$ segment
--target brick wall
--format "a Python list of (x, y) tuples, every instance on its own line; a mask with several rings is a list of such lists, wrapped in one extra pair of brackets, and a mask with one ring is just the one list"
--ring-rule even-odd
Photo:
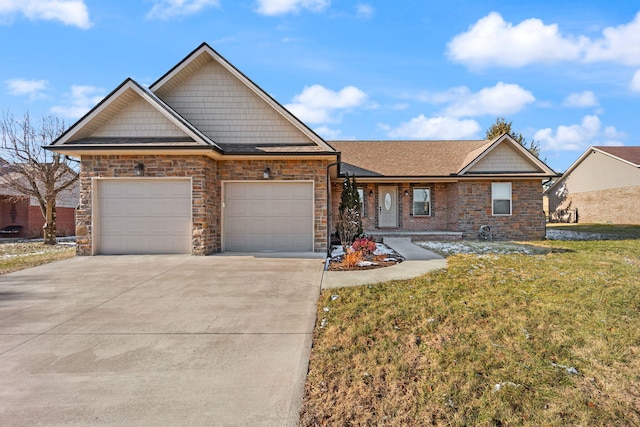
[(263, 169), (268, 166), (271, 170), (272, 180), (310, 180), (315, 182), (315, 224), (315, 251), (325, 251), (327, 239), (327, 202), (326, 171), (327, 161), (309, 160), (285, 161), (223, 161), (217, 162), (207, 157), (187, 156), (113, 156), (83, 156), (80, 175), (80, 203), (77, 213), (76, 230), (78, 255), (90, 255), (92, 251), (91, 227), (92, 209), (92, 196), (91, 179), (97, 177), (132, 177), (135, 165), (140, 162), (144, 163), (145, 177), (192, 177), (193, 186), (192, 191), (193, 228), (192, 235), (192, 255), (204, 255), (221, 250), (222, 235), (221, 224), (221, 207), (222, 181), (253, 180), (262, 180)]
[[(8, 198), (4, 198), (0, 203), (0, 228), (12, 225), (18, 225), (24, 227), (19, 234), (1, 235), (5, 237), (26, 237), (30, 238), (42, 237), (43, 231), (42, 231), (45, 220), (41, 212), (40, 207), (31, 205), (28, 199), (22, 199), (15, 202)], [(58, 236), (66, 236), (73, 235), (75, 230), (75, 209), (58, 207), (56, 210)], [(11, 208), (15, 205), (15, 209)], [(15, 218), (12, 217), (12, 213)]]
[(489, 225), (492, 230), (493, 239), (502, 240), (534, 240), (545, 239), (545, 223), (542, 205), (542, 186), (540, 180), (528, 180), (524, 181), (512, 181), (512, 216), (492, 216), (491, 195), (491, 181), (462, 181), (458, 183), (459, 217), (459, 227), (464, 239), (477, 239), (479, 235), (479, 227), (483, 225)]
[(269, 166), (271, 173), (271, 181), (303, 180), (314, 182), (314, 204), (315, 208), (314, 217), (314, 251), (319, 252), (327, 251), (327, 219), (327, 194), (326, 173), (327, 161), (309, 160), (294, 160), (290, 161), (278, 160), (254, 160), (250, 161), (218, 161), (217, 174), (218, 185), (217, 191), (221, 191), (222, 181), (255, 180), (263, 180), (262, 175), (265, 168)]
[(567, 202), (571, 202), (571, 208), (578, 208), (578, 221), (582, 223), (601, 223), (624, 224), (640, 224), (640, 186), (621, 188), (579, 193), (571, 193), (567, 199)]
[[(362, 220), (364, 230), (373, 231), (379, 229), (378, 222), (378, 186), (397, 186), (398, 204), (398, 228), (387, 228), (383, 230), (408, 232), (413, 231), (458, 231), (455, 222), (457, 210), (456, 204), (457, 196), (455, 183), (432, 183), (418, 184), (410, 183), (386, 184), (357, 183), (358, 188), (363, 188), (364, 198), (364, 209)], [(413, 188), (431, 188), (431, 216), (413, 216)], [(342, 190), (342, 182), (332, 182), (332, 203), (331, 233), (335, 232)]]
[(80, 179), (80, 201), (76, 216), (76, 242), (78, 255), (92, 255), (92, 178), (103, 177), (133, 177), (133, 169), (140, 161), (145, 167), (145, 177), (192, 177), (193, 182), (192, 195), (193, 224), (192, 237), (192, 255), (204, 255), (212, 252), (220, 247), (219, 230), (220, 221), (217, 214), (220, 212), (219, 195), (216, 184), (216, 168), (215, 161), (203, 156), (141, 156), (100, 155), (96, 156), (83, 156), (81, 164)]

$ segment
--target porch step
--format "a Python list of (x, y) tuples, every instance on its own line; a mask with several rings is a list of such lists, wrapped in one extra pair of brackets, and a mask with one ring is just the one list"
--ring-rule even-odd
[(463, 236), (463, 232), (441, 231), (396, 231), (374, 230), (365, 230), (365, 234), (377, 241), (381, 241), (386, 237), (401, 237), (408, 238), (413, 241), (453, 241), (462, 240)]

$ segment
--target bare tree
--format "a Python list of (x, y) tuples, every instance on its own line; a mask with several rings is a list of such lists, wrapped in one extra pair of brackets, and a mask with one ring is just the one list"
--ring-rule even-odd
[(17, 194), (16, 198), (23, 197), (34, 198), (39, 205), (45, 221), (43, 229), (44, 244), (56, 245), (56, 200), (59, 194), (70, 189), (78, 179), (79, 175), (68, 158), (43, 148), (48, 145), (64, 132), (64, 122), (53, 116), (44, 117), (40, 123), (34, 124), (27, 112), (20, 121), (8, 113), (3, 113), (0, 128), (2, 136), (1, 156), (7, 162), (3, 167), (3, 172), (0, 176), (0, 183)]

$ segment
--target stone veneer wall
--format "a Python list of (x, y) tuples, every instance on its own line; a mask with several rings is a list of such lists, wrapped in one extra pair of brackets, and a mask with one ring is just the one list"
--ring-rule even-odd
[[(222, 181), (263, 180), (263, 172), (268, 166), (271, 172), (270, 181), (285, 181), (289, 180), (314, 181), (314, 199), (315, 204), (314, 219), (314, 251), (322, 252), (327, 250), (327, 241), (328, 237), (327, 230), (328, 212), (326, 170), (329, 162), (325, 160), (232, 160), (227, 161), (218, 161), (217, 166), (217, 191), (221, 192)], [(220, 230), (220, 218), (217, 218), (218, 230)], [(221, 239), (221, 234), (216, 238)], [(216, 249), (220, 251), (220, 246)]]
[(78, 255), (92, 255), (92, 178), (102, 177), (107, 178), (112, 177), (133, 178), (133, 168), (140, 162), (144, 164), (145, 177), (192, 177), (192, 207), (193, 211), (192, 254), (197, 255), (205, 255), (214, 251), (220, 247), (220, 223), (217, 212), (220, 212), (219, 193), (216, 183), (216, 161), (203, 156), (145, 156), (98, 155), (94, 156), (83, 156), (81, 163), (80, 178), (80, 200), (76, 215), (76, 242)]
[(464, 239), (479, 239), (479, 227), (483, 225), (489, 225), (492, 230), (493, 239), (502, 240), (539, 240), (545, 238), (545, 221), (543, 209), (541, 180), (532, 180), (504, 181), (512, 183), (512, 216), (492, 216), (491, 197), (491, 181), (462, 181), (458, 183), (459, 217), (459, 227)]

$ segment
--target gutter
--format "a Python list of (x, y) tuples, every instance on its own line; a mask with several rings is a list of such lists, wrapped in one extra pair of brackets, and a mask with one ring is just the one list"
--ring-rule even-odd
[(341, 153), (337, 153), (338, 156), (337, 161), (331, 164), (326, 167), (327, 197), (327, 260), (331, 254), (331, 229), (332, 231), (331, 222), (332, 209), (331, 196), (331, 189), (330, 172), (330, 168), (337, 166), (337, 172), (339, 177), (340, 171)]

